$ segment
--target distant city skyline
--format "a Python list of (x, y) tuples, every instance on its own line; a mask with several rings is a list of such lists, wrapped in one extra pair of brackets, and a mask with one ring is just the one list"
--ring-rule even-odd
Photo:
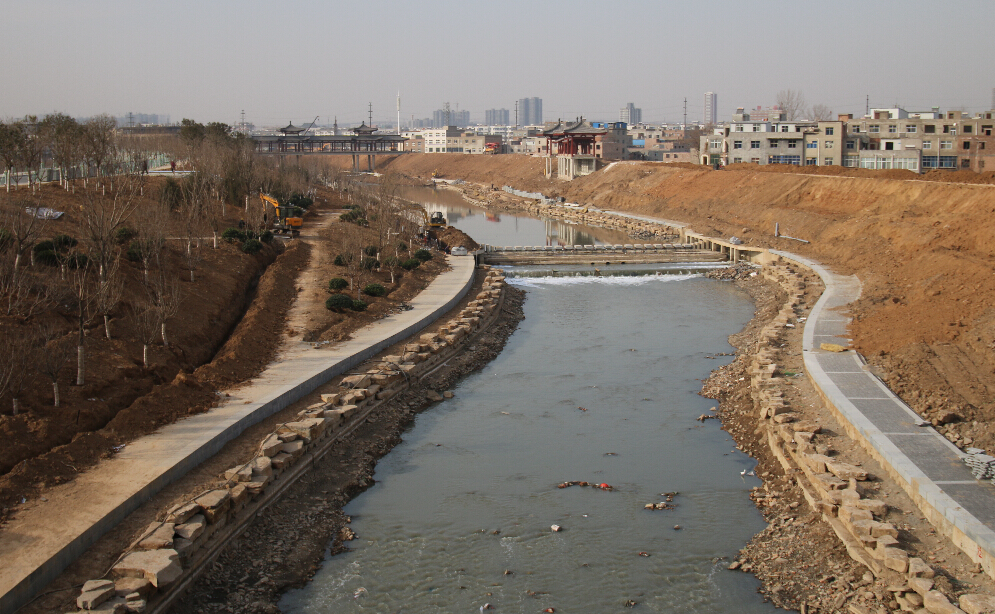
[[(978, 111), (991, 109), (995, 74), (977, 68), (991, 55), (995, 16), (990, 0), (956, 0), (940, 5), (924, 0), (836, 1), (830, 4), (741, 0), (619, 0), (611, 4), (594, 0), (486, 3), (429, 0), (407, 3), (373, 0), (363, 3), (327, 3), (310, 0), (218, 0), (209, 3), (179, 0), (164, 5), (110, 0), (46, 3), (6, 0), (0, 32), (1, 119), (62, 112), (78, 118), (104, 113), (121, 118), (129, 112), (237, 124), (241, 119), (259, 126), (285, 125), (286, 121), (353, 124), (366, 120), (372, 103), (374, 122), (393, 127), (399, 90), (402, 120), (429, 117), (446, 102), (470, 113), (470, 123), (483, 122), (487, 109), (514, 109), (515, 100), (534, 97), (543, 100), (543, 119), (615, 121), (622, 106), (633, 101), (646, 123), (681, 122), (686, 98), (689, 123), (703, 121), (702, 94), (711, 90), (719, 95), (716, 118), (726, 121), (738, 107), (773, 106), (780, 90), (801, 91), (808, 105), (823, 105), (836, 113), (862, 114), (868, 106)], [(569, 60), (559, 61), (557, 39), (592, 35), (607, 45), (625, 42), (625, 54), (606, 53), (604, 45), (569, 45)], [(852, 44), (844, 32), (853, 26), (873, 33), (873, 48)], [(472, 26), (448, 29), (445, 36), (433, 35), (453, 19)], [(638, 35), (646, 27), (667, 36)], [(908, 32), (923, 32), (913, 42)]]

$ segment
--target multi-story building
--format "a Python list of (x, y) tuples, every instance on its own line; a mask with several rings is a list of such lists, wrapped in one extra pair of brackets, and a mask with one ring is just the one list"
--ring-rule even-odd
[(717, 95), (712, 92), (706, 92), (704, 96), (703, 124), (708, 125), (713, 125), (717, 124)]
[(470, 122), (470, 116), (469, 111), (450, 110), (440, 109), (433, 112), (432, 125), (433, 128), (440, 129), (450, 126), (455, 126), (463, 128), (467, 127)]
[(530, 98), (523, 98), (518, 101), (517, 118), (517, 126), (524, 126), (543, 125), (542, 99), (535, 97)]
[(636, 108), (633, 103), (629, 102), (624, 108), (620, 109), (619, 117), (619, 121), (630, 125), (642, 124), (642, 108)]
[(843, 159), (845, 128), (844, 121), (788, 121), (785, 113), (769, 114), (761, 120), (755, 120), (740, 107), (728, 125), (716, 127), (711, 133), (700, 137), (700, 163), (711, 165), (723, 165), (739, 163), (770, 164), (784, 164), (818, 166), (840, 165)]
[(481, 135), (468, 131), (463, 131), (455, 126), (449, 126), (448, 128), (442, 129), (427, 130), (421, 133), (424, 138), (424, 153), (457, 153), (478, 154), (500, 152), (503, 138), (499, 135)]
[(864, 118), (848, 118), (844, 166), (877, 169), (904, 169), (920, 172), (935, 169), (964, 169), (978, 171), (995, 167), (995, 139), (992, 135), (995, 111), (988, 111), (974, 116), (958, 111), (941, 112), (936, 108), (926, 112), (909, 112), (899, 108), (886, 109), (872, 109)]
[(485, 111), (485, 125), (490, 126), (506, 126), (510, 125), (510, 113), (508, 109), (489, 109)]
[(665, 126), (638, 125), (640, 126), (629, 126), (628, 131), (629, 143), (626, 149), (626, 159), (669, 162), (681, 162), (696, 163), (696, 158), (687, 145), (682, 143), (685, 134), (682, 129)]

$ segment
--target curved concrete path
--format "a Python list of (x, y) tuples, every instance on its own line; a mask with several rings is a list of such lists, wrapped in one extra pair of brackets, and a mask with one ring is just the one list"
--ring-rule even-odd
[(850, 304), (860, 296), (860, 284), (856, 277), (836, 275), (817, 263), (790, 253), (771, 252), (809, 267), (818, 273), (825, 284), (825, 291), (813, 309), (805, 325), (803, 339), (803, 359), (809, 376), (851, 436), (862, 443), (919, 506), (929, 521), (991, 575), (995, 569), (995, 487), (990, 482), (977, 480), (964, 462), (965, 454), (929, 425), (867, 368), (862, 356), (854, 351), (839, 353), (820, 350), (821, 343), (834, 343), (847, 347), (850, 342), (847, 333), (848, 317), (834, 309)]
[[(0, 531), (0, 613), (9, 614), (27, 602), (98, 539), (158, 491), (222, 449), (224, 445), (252, 425), (288, 406), (336, 376), (422, 329), (455, 306), (469, 290), (473, 281), (474, 257), (449, 257), (450, 270), (441, 274), (410, 303), (413, 309), (389, 316), (354, 333), (351, 340), (315, 349), (309, 343), (298, 343), (285, 350), (258, 378), (235, 390), (225, 404), (206, 413), (187, 418), (127, 445), (119, 454), (46, 493), (48, 501), (32, 500)], [(57, 517), (46, 510), (60, 504), (60, 508), (74, 510), (70, 517)]]

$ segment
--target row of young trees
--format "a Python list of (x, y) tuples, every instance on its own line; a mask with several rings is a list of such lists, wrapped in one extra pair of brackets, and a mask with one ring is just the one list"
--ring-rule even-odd
[(44, 164), (50, 163), (60, 170), (60, 179), (66, 187), (70, 178), (77, 175), (85, 178), (91, 175), (102, 176), (111, 164), (120, 161), (116, 158), (120, 152), (115, 143), (115, 120), (108, 115), (99, 115), (82, 122), (61, 113), (54, 113), (39, 120), (37, 116), (30, 116), (17, 120), (0, 121), (0, 160), (6, 173), (6, 191), (11, 191), (11, 180), (16, 172), (26, 172), (32, 190), (36, 189)]

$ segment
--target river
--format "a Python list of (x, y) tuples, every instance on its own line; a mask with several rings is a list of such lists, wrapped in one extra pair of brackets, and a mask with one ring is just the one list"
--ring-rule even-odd
[[(729, 360), (727, 336), (743, 327), (754, 311), (748, 297), (732, 285), (675, 272), (663, 275), (620, 276), (514, 277), (508, 280), (528, 291), (524, 320), (499, 357), (456, 387), (456, 397), (421, 414), (400, 445), (377, 464), (375, 485), (346, 506), (358, 538), (350, 544), (354, 551), (328, 558), (310, 585), (285, 595), (280, 605), (284, 612), (476, 612), (488, 602), (499, 612), (623, 612), (628, 601), (649, 612), (774, 612), (756, 592), (759, 583), (750, 575), (724, 569), (741, 546), (765, 524), (747, 494), (760, 481), (747, 474), (754, 462), (738, 450), (716, 421), (696, 422), (715, 403), (696, 394), (709, 371)], [(524, 246), (549, 238), (545, 221), (505, 215), (493, 227)], [(480, 241), (502, 244), (485, 230), (470, 231), (485, 214), (472, 211), (448, 219)], [(644, 504), (661, 502), (672, 492), (675, 509), (648, 511)], [(611, 485), (611, 490), (557, 484), (580, 480)], [(580, 227), (576, 232), (595, 239), (601, 230)]]

